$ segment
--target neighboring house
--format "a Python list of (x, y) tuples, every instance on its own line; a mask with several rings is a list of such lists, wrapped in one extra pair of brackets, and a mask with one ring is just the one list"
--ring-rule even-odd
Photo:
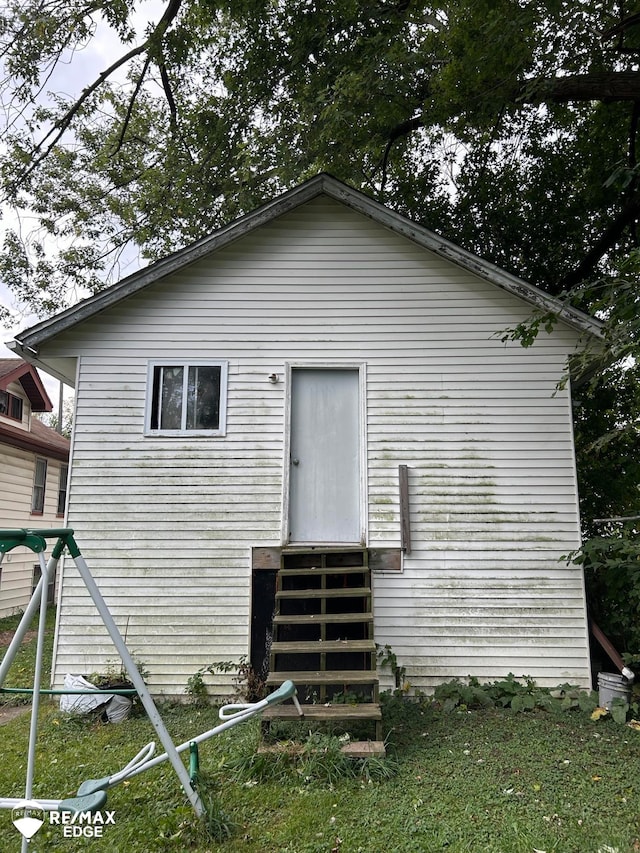
[[(0, 528), (25, 528), (60, 527), (65, 510), (70, 441), (38, 420), (34, 413), (51, 412), (52, 405), (36, 369), (21, 359), (0, 359)], [(40, 574), (39, 563), (32, 552), (22, 547), (7, 553), (0, 565), (0, 617), (13, 614), (26, 606)], [(48, 594), (53, 601), (55, 579), (51, 580)]]
[[(588, 628), (582, 571), (560, 559), (580, 543), (570, 384), (559, 386), (571, 355), (600, 336), (598, 322), (556, 303), (542, 292), (451, 244), (327, 175), (320, 175), (213, 234), (17, 336), (13, 350), (77, 387), (68, 522), (131, 650), (145, 663), (154, 692), (179, 695), (198, 668), (250, 654), (256, 668), (263, 671), (277, 631), (278, 677), (288, 670), (337, 670), (340, 642), (362, 649), (390, 646), (412, 687), (427, 691), (456, 676), (493, 680), (512, 672), (548, 686), (566, 682), (590, 686)], [(116, 656), (70, 561), (66, 562), (62, 586), (54, 679), (99, 669)], [(558, 323), (528, 348), (501, 341), (500, 332), (527, 320), (534, 309), (559, 310)], [(214, 693), (231, 691), (231, 674), (213, 676)], [(296, 641), (310, 657), (286, 659)]]

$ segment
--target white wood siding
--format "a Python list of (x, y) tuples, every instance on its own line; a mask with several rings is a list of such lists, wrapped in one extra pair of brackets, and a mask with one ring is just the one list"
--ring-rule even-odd
[[(47, 458), (44, 453), (39, 454), (0, 444), (0, 529), (59, 527), (62, 521), (57, 515), (57, 507), (61, 462), (48, 457), (44, 511), (42, 515), (31, 515), (31, 505), (36, 457)], [(31, 595), (34, 566), (38, 563), (38, 556), (28, 549), (19, 547), (7, 553), (0, 564), (0, 617), (11, 615), (25, 608)]]
[[(213, 661), (235, 659), (248, 652), (250, 615), (250, 547), (280, 544), (285, 386), (267, 382), (271, 372), (284, 376), (286, 362), (367, 364), (369, 546), (399, 547), (398, 464), (409, 465), (413, 546), (402, 573), (375, 576), (375, 640), (390, 644), (415, 687), (427, 689), (443, 679), (474, 674), (482, 678), (528, 674), (544, 684), (588, 683), (588, 648), (582, 573), (557, 561), (580, 541), (569, 392), (555, 389), (578, 335), (563, 324), (528, 349), (500, 343), (496, 333), (527, 318), (530, 308), (506, 292), (454, 266), (335, 202), (319, 198), (62, 335), (46, 349), (45, 356), (80, 357), (69, 523), (131, 649), (146, 663), (154, 690), (179, 695), (196, 669)], [(226, 437), (182, 439), (144, 436), (145, 393), (149, 359), (228, 359), (229, 381)], [(104, 668), (113, 651), (67, 561), (55, 676)]]

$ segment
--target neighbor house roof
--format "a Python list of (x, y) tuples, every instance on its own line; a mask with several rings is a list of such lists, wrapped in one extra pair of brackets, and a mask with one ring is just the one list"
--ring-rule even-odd
[(578, 330), (600, 336), (602, 326), (597, 320), (571, 307), (498, 267), (468, 252), (377, 202), (361, 192), (349, 187), (327, 173), (321, 173), (208, 236), (135, 273), (84, 301), (18, 334), (8, 346), (31, 360), (37, 360), (39, 346), (50, 339), (151, 285), (241, 238), (257, 228), (272, 221), (321, 195), (325, 195), (340, 202), (402, 236), (530, 303), (535, 308), (545, 313), (551, 311)]
[(43, 423), (36, 418), (31, 418), (30, 431), (4, 423), (0, 423), (0, 445), (4, 444), (65, 462), (69, 459), (71, 441)]
[(52, 411), (53, 406), (35, 367), (21, 359), (8, 358), (0, 360), (0, 390), (6, 391), (9, 385), (16, 382), (20, 382), (28, 398), (33, 412), (48, 412)]

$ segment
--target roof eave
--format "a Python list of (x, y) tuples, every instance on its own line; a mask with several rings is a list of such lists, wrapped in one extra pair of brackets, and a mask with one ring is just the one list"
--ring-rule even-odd
[(0, 445), (6, 445), (30, 452), (39, 454), (64, 462), (68, 462), (70, 454), (69, 446), (65, 448), (58, 444), (55, 444), (25, 431), (24, 434), (15, 431), (11, 432), (2, 425), (0, 425)]
[(112, 306), (165, 277), (195, 262), (243, 237), (251, 231), (294, 209), (321, 194), (327, 177), (323, 174), (315, 177), (250, 213), (217, 230), (212, 234), (156, 262), (152, 265), (131, 275), (109, 288), (18, 334), (16, 340), (22, 348), (31, 349), (35, 357), (39, 345), (64, 331)]
[(600, 321), (548, 294), (539, 288), (524, 281), (489, 262), (478, 257), (397, 213), (384, 207), (374, 200), (336, 181), (338, 185), (336, 192), (332, 184), (327, 190), (327, 194), (347, 204), (355, 210), (371, 218), (425, 248), (524, 300), (538, 310), (546, 313), (551, 312), (575, 328), (601, 338), (603, 325)]

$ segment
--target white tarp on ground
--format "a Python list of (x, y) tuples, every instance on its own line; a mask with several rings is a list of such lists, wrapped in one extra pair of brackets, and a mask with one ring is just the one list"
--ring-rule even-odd
[[(132, 702), (128, 697), (114, 694), (104, 693), (100, 694), (63, 694), (60, 698), (60, 710), (65, 713), (88, 714), (104, 705), (109, 722), (119, 722), (127, 718), (131, 710)], [(94, 685), (81, 676), (66, 674), (64, 680), (64, 688), (71, 690), (97, 690)]]

